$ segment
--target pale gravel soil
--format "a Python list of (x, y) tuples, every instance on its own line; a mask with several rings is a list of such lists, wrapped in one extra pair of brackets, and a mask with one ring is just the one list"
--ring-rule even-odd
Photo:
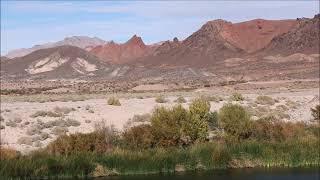
[[(157, 106), (172, 106), (177, 104), (173, 102), (178, 96), (171, 96), (167, 98), (170, 102), (161, 104), (155, 102), (155, 97), (140, 99), (132, 97), (120, 98), (121, 106), (113, 106), (107, 104), (107, 99), (104, 98), (90, 99), (82, 101), (74, 101), (62, 102), (58, 101), (54, 102), (46, 102), (42, 103), (38, 102), (9, 102), (11, 101), (1, 102), (1, 115), (4, 117), (5, 121), (0, 123), (4, 126), (6, 121), (21, 117), (22, 121), (17, 127), (11, 127), (7, 126), (1, 130), (1, 142), (6, 146), (8, 146), (23, 152), (26, 153), (38, 148), (38, 147), (17, 144), (17, 140), (21, 137), (28, 136), (26, 133), (27, 128), (31, 126), (39, 120), (46, 122), (58, 119), (53, 117), (42, 117), (32, 118), (31, 115), (40, 110), (52, 111), (56, 107), (63, 107), (74, 108), (75, 110), (66, 115), (65, 118), (70, 118), (79, 121), (81, 125), (77, 127), (69, 127), (69, 134), (78, 132), (85, 133), (93, 131), (95, 124), (101, 121), (105, 122), (106, 125), (114, 125), (118, 130), (122, 130), (127, 121), (136, 114), (150, 113)], [(295, 109), (291, 109), (287, 112), (290, 117), (290, 121), (310, 121), (311, 117), (310, 108), (319, 103), (319, 89), (311, 89), (307, 90), (300, 90), (296, 92), (264, 93), (280, 101), (269, 108), (275, 109), (277, 105), (286, 104), (286, 101), (290, 100), (298, 104)], [(245, 101), (241, 102), (232, 102), (235, 103), (239, 103), (245, 106), (251, 103), (254, 103), (256, 98), (261, 92), (253, 94), (243, 94)], [(225, 100), (221, 102), (211, 102), (211, 111), (219, 110), (225, 103), (229, 102), (229, 97), (222, 94)], [(41, 141), (43, 147), (56, 138), (56, 135), (51, 134), (51, 138)], [(187, 108), (191, 100), (199, 93), (193, 93), (194, 96), (185, 97), (188, 102), (182, 105)], [(27, 121), (31, 124), (24, 126), (20, 125)], [(41, 131), (50, 133), (51, 129), (44, 129)], [(86, 123), (85, 120), (91, 120), (91, 123)], [(90, 113), (88, 109), (93, 110)]]

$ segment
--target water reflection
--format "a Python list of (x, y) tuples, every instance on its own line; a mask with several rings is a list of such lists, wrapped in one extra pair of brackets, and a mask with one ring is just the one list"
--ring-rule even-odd
[(214, 180), (273, 180), (319, 180), (320, 178), (319, 173), (319, 169), (315, 168), (292, 168), (290, 169), (243, 169), (221, 170), (216, 170), (208, 172), (184, 173), (168, 175), (159, 175), (135, 176), (113, 177), (98, 178), (95, 180)]

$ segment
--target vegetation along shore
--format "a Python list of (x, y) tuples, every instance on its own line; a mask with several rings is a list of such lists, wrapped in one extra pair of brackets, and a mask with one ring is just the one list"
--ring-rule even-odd
[[(95, 177), (117, 175), (126, 175), (160, 173), (171, 173), (185, 171), (194, 171), (233, 168), (272, 167), (320, 167), (319, 151), (320, 147), (319, 132), (319, 105), (310, 110), (314, 118), (314, 123), (292, 122), (279, 121), (273, 114), (252, 121), (249, 111), (239, 104), (227, 103), (217, 112), (210, 112), (210, 104), (205, 96), (193, 100), (187, 109), (179, 104), (172, 107), (158, 107), (153, 110), (152, 114), (136, 116), (131, 120), (140, 123), (134, 125), (130, 124), (121, 132), (102, 123), (98, 124), (94, 132), (85, 134), (80, 133), (60, 136), (46, 147), (26, 155), (22, 155), (11, 149), (1, 148), (1, 163), (0, 176), (8, 178), (43, 177)], [(183, 103), (183, 96), (178, 100)]]

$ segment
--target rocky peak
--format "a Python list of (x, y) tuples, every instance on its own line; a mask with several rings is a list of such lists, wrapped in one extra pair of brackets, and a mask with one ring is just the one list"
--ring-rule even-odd
[(134, 35), (124, 44), (128, 45), (132, 45), (145, 46), (144, 42), (143, 42), (142, 38), (136, 35)]

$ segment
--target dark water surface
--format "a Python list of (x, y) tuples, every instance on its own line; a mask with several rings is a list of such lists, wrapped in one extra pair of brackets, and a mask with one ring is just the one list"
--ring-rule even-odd
[(292, 168), (288, 169), (243, 169), (221, 170), (215, 170), (208, 172), (200, 172), (188, 173), (169, 175), (156, 175), (134, 176), (114, 177), (98, 178), (95, 180), (320, 180), (319, 169), (315, 168)]

